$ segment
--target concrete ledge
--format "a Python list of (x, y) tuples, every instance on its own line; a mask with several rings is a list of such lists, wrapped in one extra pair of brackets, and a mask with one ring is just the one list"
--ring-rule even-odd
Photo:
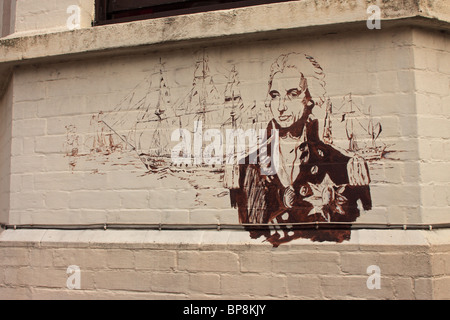
[[(331, 26), (335, 29), (345, 24), (356, 23), (362, 29), (366, 28), (366, 21), (370, 15), (366, 10), (373, 1), (326, 1), (306, 0), (251, 7), (194, 14), (109, 25), (64, 32), (26, 36), (22, 34), (17, 38), (14, 34), (0, 41), (0, 55), (2, 59), (1, 64), (58, 56), (98, 52), (109, 50), (128, 49), (135, 47), (163, 45), (175, 42), (196, 41), (203, 41), (213, 39), (220, 39), (224, 40), (231, 37), (259, 34), (267, 35), (268, 32), (277, 31), (297, 30), (307, 28), (313, 28), (317, 29), (324, 26)], [(397, 0), (380, 3), (382, 18), (384, 22), (414, 18), (422, 18), (430, 20), (430, 24), (446, 30), (450, 30), (450, 10), (445, 0), (426, 1), (408, 0)]]
[[(167, 246), (175, 248), (180, 246), (193, 248), (233, 246), (238, 245), (246, 246), (251, 245), (252, 249), (258, 247), (272, 249), (271, 245), (259, 239), (254, 240), (250, 238), (247, 232), (243, 231), (157, 231), (135, 230), (109, 230), (105, 231), (89, 230), (5, 230), (0, 235), (0, 246), (70, 246), (99, 247), (110, 246), (145, 248)], [(373, 246), (387, 246), (391, 249), (395, 247), (418, 247), (429, 248), (436, 245), (450, 246), (448, 239), (450, 239), (450, 230), (445, 229), (436, 231), (402, 230), (359, 230), (353, 231), (351, 240), (338, 244), (327, 242), (320, 243), (304, 239), (299, 239), (280, 246), (278, 250), (290, 249), (296, 247), (317, 249), (324, 248), (331, 248), (335, 250), (345, 250)]]

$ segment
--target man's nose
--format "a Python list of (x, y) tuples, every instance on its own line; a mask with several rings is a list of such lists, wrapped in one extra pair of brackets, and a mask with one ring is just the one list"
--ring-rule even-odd
[(287, 99), (286, 95), (284, 98), (280, 99), (279, 108), (278, 106), (278, 111), (281, 112), (286, 111), (288, 108), (286, 102), (286, 97)]

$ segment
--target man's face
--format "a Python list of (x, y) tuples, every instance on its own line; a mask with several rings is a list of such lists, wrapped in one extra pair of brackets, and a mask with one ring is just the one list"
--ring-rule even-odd
[(296, 69), (287, 69), (282, 73), (275, 73), (269, 93), (271, 100), (270, 107), (273, 117), (278, 123), (282, 127), (286, 128), (297, 122), (301, 118), (304, 113), (308, 100), (305, 94), (307, 88), (306, 81), (301, 81), (301, 75)]

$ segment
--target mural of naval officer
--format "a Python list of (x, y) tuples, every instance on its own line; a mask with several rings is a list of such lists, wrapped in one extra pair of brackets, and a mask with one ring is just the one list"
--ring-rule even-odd
[[(270, 74), (268, 95), (266, 106), (271, 112), (272, 119), (267, 126), (267, 140), (266, 145), (247, 157), (244, 164), (240, 164), (234, 177), (237, 181), (236, 186), (230, 189), (231, 205), (238, 209), (240, 223), (245, 224), (252, 238), (265, 237), (274, 247), (301, 237), (316, 241), (327, 241), (340, 242), (351, 239), (351, 225), (359, 216), (361, 207), (365, 210), (370, 210), (372, 206), (369, 184), (370, 180), (368, 166), (362, 158), (345, 154), (320, 139), (319, 132), (324, 128), (314, 116), (314, 110), (325, 110), (327, 103), (323, 70), (314, 58), (304, 54), (292, 53), (281, 56), (273, 63)], [(321, 222), (320, 229), (291, 225), (295, 223), (314, 223)]]

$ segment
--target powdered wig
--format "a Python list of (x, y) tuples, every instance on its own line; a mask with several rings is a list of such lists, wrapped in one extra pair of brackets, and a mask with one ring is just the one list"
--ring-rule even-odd
[[(306, 54), (294, 53), (290, 53), (288, 54), (282, 55), (272, 64), (269, 83), (269, 93), (271, 89), (273, 80), (276, 74), (284, 72), (287, 68), (297, 70), (299, 74), (299, 88), (303, 88), (305, 79), (311, 97), (315, 104), (315, 106), (321, 107), (326, 100), (325, 75), (319, 63), (312, 57)], [(269, 94), (265, 105), (269, 107), (271, 99)]]

